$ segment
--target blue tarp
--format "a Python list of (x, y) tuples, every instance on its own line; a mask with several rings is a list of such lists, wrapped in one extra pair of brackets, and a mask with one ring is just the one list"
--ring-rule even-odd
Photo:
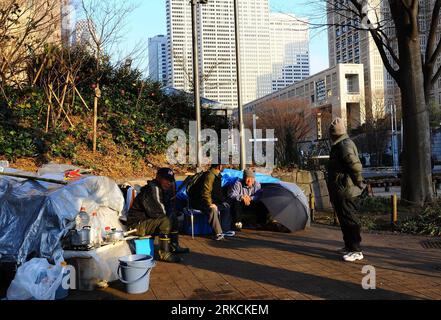
[[(124, 198), (116, 183), (111, 179), (104, 177), (87, 176), (77, 181), (72, 181), (66, 186), (4, 176), (0, 178), (0, 260), (4, 259), (22, 264), (32, 255), (55, 260), (61, 257), (63, 253), (60, 241), (75, 224), (74, 220), (82, 206), (87, 208), (88, 212), (99, 211), (104, 208), (109, 208), (113, 215), (110, 221), (115, 222), (115, 227), (118, 227), (118, 215), (124, 207)], [(41, 177), (63, 180), (64, 173), (45, 174)], [(6, 169), (6, 172), (15, 173), (13, 169)], [(32, 175), (32, 173), (18, 172), (23, 174)]]

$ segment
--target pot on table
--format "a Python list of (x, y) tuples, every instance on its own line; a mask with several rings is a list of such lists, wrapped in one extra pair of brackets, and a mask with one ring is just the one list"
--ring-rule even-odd
[(75, 247), (87, 246), (90, 245), (91, 241), (90, 235), (91, 229), (92, 228), (87, 226), (80, 230), (76, 230), (76, 229), (70, 231), (70, 235), (69, 236), (70, 240), (70, 244)]
[(126, 237), (137, 232), (137, 230), (135, 229), (127, 232), (121, 231), (123, 230), (112, 229), (111, 231), (107, 233), (106, 240), (106, 242), (116, 242), (124, 240)]

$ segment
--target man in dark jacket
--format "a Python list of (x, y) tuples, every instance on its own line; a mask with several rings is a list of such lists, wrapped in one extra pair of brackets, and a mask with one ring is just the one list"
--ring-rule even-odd
[(156, 179), (149, 181), (147, 185), (141, 189), (140, 193), (136, 198), (132, 207), (128, 213), (127, 224), (130, 228), (134, 228), (138, 230), (137, 235), (143, 237), (147, 235), (158, 234), (160, 235), (159, 243), (160, 247), (159, 252), (159, 256), (160, 260), (168, 262), (179, 262), (183, 260), (173, 253), (187, 253), (188, 249), (179, 248), (177, 233), (174, 229), (166, 208), (171, 206), (167, 202), (167, 193), (171, 191), (175, 182), (173, 171), (167, 168), (158, 169)]
[[(194, 209), (199, 210), (208, 215), (209, 222), (215, 234), (215, 239), (219, 241), (224, 240), (224, 236), (235, 236), (234, 232), (230, 230), (231, 220), (229, 219), (230, 211), (229, 205), (226, 203), (222, 188), (222, 181), (221, 177), (222, 165), (218, 164), (219, 165), (212, 165), (209, 171), (205, 172), (198, 181), (190, 190), (189, 194), (190, 202), (190, 206)], [(221, 218), (224, 222), (224, 228), (228, 228), (224, 234), (222, 227)]]
[(328, 173), (327, 180), (331, 201), (338, 217), (343, 235), (345, 247), (339, 251), (344, 255), (343, 260), (351, 262), (364, 259), (360, 245), (361, 243), (360, 226), (356, 218), (355, 214), (358, 210), (357, 202), (365, 187), (362, 175), (362, 165), (359, 158), (357, 148), (354, 143), (349, 137), (342, 119), (338, 118), (331, 123), (330, 130), (330, 136), (332, 144), (328, 166)]

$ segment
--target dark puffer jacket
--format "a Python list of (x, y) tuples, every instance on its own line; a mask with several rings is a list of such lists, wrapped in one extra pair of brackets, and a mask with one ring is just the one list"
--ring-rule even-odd
[(328, 187), (331, 197), (335, 199), (336, 196), (340, 197), (351, 198), (357, 197), (361, 195), (364, 187), (362, 173), (362, 165), (358, 154), (357, 147), (346, 133), (333, 143), (331, 150), (329, 163), (328, 164), (328, 174), (327, 179)]
[(128, 215), (127, 225), (131, 226), (137, 224), (141, 221), (148, 219), (154, 219), (166, 215), (166, 201), (165, 194), (159, 184), (156, 180), (148, 181), (148, 184), (142, 188), (140, 193), (137, 196), (132, 207), (129, 212)]

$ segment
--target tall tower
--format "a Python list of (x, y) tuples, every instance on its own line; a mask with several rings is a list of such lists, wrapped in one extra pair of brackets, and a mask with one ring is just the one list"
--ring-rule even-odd
[[(201, 94), (207, 98), (218, 101), (229, 107), (237, 107), (237, 101), (234, 22), (234, 0), (211, 0), (206, 4), (199, 6), (198, 13), (199, 39), (198, 39), (200, 55), (199, 59), (201, 76)], [(269, 14), (268, 0), (241, 0), (239, 4), (240, 24), (239, 29), (241, 45), (242, 76), (243, 101), (246, 103), (271, 92), (271, 72)], [(192, 90), (192, 57), (191, 6), (189, 1), (175, 0), (167, 0), (167, 31), (168, 77), (169, 85), (182, 90)]]
[[(351, 23), (355, 26), (360, 23), (357, 19), (353, 18), (348, 14), (342, 14), (338, 12), (350, 5), (348, 0), (334, 0), (329, 2), (327, 10), (328, 30), (329, 62), (330, 68), (340, 63), (360, 63), (364, 65), (366, 117), (376, 117), (384, 112), (385, 104), (385, 77), (386, 73), (382, 59), (372, 37), (368, 31), (361, 31), (350, 27)], [(382, 0), (369, 0), (367, 4), (370, 8), (377, 8), (378, 15), (371, 14), (369, 18), (372, 23), (376, 23), (378, 19), (381, 19), (381, 6)]]
[(270, 13), (270, 28), (272, 75), (272, 91), (275, 92), (304, 79), (310, 75), (309, 44), (309, 29), (307, 20), (296, 18), (293, 14), (277, 13)]
[(149, 44), (148, 48), (149, 56), (149, 77), (154, 81), (160, 82), (164, 85), (168, 84), (167, 83), (167, 61), (166, 57), (167, 53), (167, 40), (166, 36), (162, 35), (158, 35), (149, 39)]
[(70, 45), (74, 41), (73, 37), (75, 30), (76, 17), (75, 0), (61, 0), (61, 37), (63, 45)]

